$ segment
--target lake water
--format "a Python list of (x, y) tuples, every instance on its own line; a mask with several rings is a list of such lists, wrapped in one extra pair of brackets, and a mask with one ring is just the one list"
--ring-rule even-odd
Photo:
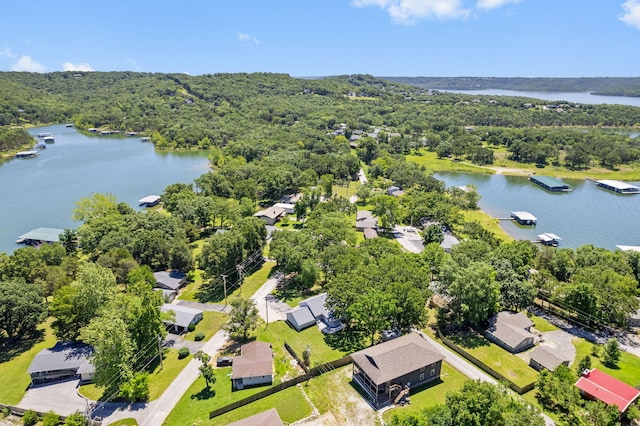
[(589, 92), (540, 92), (518, 91), (495, 89), (487, 89), (485, 90), (442, 90), (448, 92), (473, 95), (508, 96), (524, 97), (552, 101), (564, 101), (579, 104), (617, 104), (635, 106), (640, 107), (640, 97), (608, 96), (594, 95)]
[(0, 166), (0, 252), (10, 252), (19, 247), (15, 242), (18, 236), (38, 227), (75, 228), (80, 224), (71, 219), (71, 212), (78, 200), (93, 193), (113, 193), (118, 199), (138, 209), (138, 200), (146, 195), (159, 194), (170, 184), (179, 182), (188, 183), (208, 170), (207, 152), (157, 152), (151, 143), (144, 143), (137, 137), (85, 135), (63, 125), (56, 125), (29, 129), (29, 133), (35, 136), (41, 132), (52, 132), (56, 143), (48, 145), (37, 158), (5, 161)]
[(588, 244), (614, 250), (616, 245), (631, 245), (640, 246), (640, 226), (638, 220), (640, 209), (640, 194), (632, 195), (622, 195), (596, 187), (591, 181), (563, 179), (564, 182), (572, 186), (573, 191), (569, 193), (555, 193), (547, 191), (523, 177), (466, 173), (442, 173), (435, 176), (445, 182), (447, 186), (460, 186), (472, 184), (476, 186), (481, 197), (479, 204), (482, 210), (496, 218), (508, 218), (511, 211), (528, 211), (538, 218), (538, 223), (536, 227), (522, 226), (510, 220), (501, 221), (501, 225), (506, 232), (517, 239), (536, 240), (538, 234), (549, 232), (561, 237), (560, 247), (576, 248)]

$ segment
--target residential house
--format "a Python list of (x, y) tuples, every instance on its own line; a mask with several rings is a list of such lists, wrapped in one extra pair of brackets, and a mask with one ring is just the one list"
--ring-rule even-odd
[(176, 291), (185, 284), (187, 280), (187, 276), (183, 272), (176, 270), (170, 271), (163, 271), (153, 272), (156, 282), (155, 288), (165, 289), (169, 290)]
[(294, 214), (295, 204), (291, 203), (287, 203), (281, 202), (280, 203), (276, 203), (273, 207), (275, 207), (280, 208), (284, 210), (285, 214)]
[(448, 232), (444, 232), (443, 235), (443, 240), (440, 244), (440, 245), (444, 250), (446, 253), (450, 253), (452, 248), (456, 245), (459, 244), (459, 240), (454, 236)]
[(376, 229), (372, 228), (364, 228), (363, 230), (364, 238), (367, 239), (372, 239), (378, 237), (378, 233)]
[(188, 331), (190, 325), (195, 325), (203, 319), (203, 311), (197, 309), (175, 304), (164, 303), (160, 308), (162, 312), (168, 312), (172, 311), (175, 315), (175, 320), (170, 320), (168, 319), (163, 321), (168, 330), (176, 334), (180, 334)]
[(378, 228), (378, 218), (374, 216), (371, 211), (363, 210), (357, 211), (356, 220), (356, 230), (362, 232), (367, 228), (376, 229)]
[(44, 349), (37, 353), (26, 372), (31, 376), (31, 384), (35, 384), (72, 378), (80, 378), (81, 382), (89, 382), (93, 380), (94, 370), (93, 366), (90, 361), (93, 355), (93, 347), (84, 344), (72, 342), (59, 342), (51, 348)]
[(152, 290), (160, 292), (161, 295), (164, 302), (165, 303), (171, 303), (177, 296), (177, 292), (173, 290), (171, 290), (160, 288), (155, 288)]
[(530, 359), (529, 363), (531, 367), (539, 371), (546, 369), (553, 372), (559, 365), (563, 365), (568, 366), (570, 360), (563, 359), (562, 355), (553, 349), (547, 346), (539, 346), (530, 353)]
[(254, 217), (257, 217), (261, 219), (268, 225), (273, 225), (281, 219), (286, 213), (284, 209), (280, 207), (273, 206), (266, 209), (260, 211), (254, 214)]
[(575, 384), (580, 390), (583, 397), (594, 400), (598, 400), (610, 405), (615, 405), (623, 414), (627, 409), (640, 395), (640, 390), (633, 387), (597, 369), (592, 369), (584, 372)]
[(387, 189), (387, 195), (398, 197), (400, 197), (404, 195), (405, 193), (400, 187), (396, 186), (392, 186)]
[(535, 335), (530, 332), (533, 323), (526, 315), (521, 312), (517, 313), (509, 311), (502, 311), (492, 317), (489, 322), (489, 327), (487, 331), (487, 338), (511, 352), (514, 353), (520, 352), (534, 345), (535, 341)]
[(370, 404), (377, 409), (389, 404), (395, 403), (410, 390), (440, 378), (442, 361), (444, 357), (421, 336), (415, 332), (404, 335), (357, 352), (351, 355), (353, 362), (353, 379), (363, 390)]
[(255, 341), (241, 346), (241, 355), (234, 358), (231, 377), (233, 390), (240, 390), (247, 387), (272, 384), (273, 380), (273, 351), (270, 343)]
[(338, 319), (334, 318), (332, 314), (326, 307), (326, 301), (327, 293), (325, 292), (299, 302), (298, 307), (291, 310), (286, 314), (287, 320), (298, 332), (315, 324), (320, 328), (323, 333), (328, 334), (343, 330), (344, 326)]
[(270, 409), (262, 412), (251, 416), (241, 420), (228, 424), (228, 426), (284, 426), (284, 425), (275, 408)]

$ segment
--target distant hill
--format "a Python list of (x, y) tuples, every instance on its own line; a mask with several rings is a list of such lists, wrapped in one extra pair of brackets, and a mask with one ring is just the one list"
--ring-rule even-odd
[(587, 91), (597, 95), (626, 96), (635, 96), (640, 97), (640, 77), (615, 77), (575, 78), (511, 78), (489, 77), (379, 77), (385, 80), (412, 85), (424, 88), (446, 90), (477, 90), (496, 89), (522, 91), (560, 92), (583, 92)]

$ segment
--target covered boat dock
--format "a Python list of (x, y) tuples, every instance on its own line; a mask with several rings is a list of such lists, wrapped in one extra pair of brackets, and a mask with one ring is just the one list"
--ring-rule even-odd
[(537, 219), (535, 216), (528, 212), (522, 211), (514, 211), (516, 212), (511, 212), (511, 218), (515, 219), (519, 224), (524, 225), (536, 225), (537, 221)]
[(543, 244), (548, 246), (557, 247), (558, 245), (558, 241), (562, 239), (556, 235), (552, 233), (544, 233), (537, 236), (538, 237), (538, 241)]
[(623, 194), (633, 194), (640, 193), (640, 187), (629, 184), (621, 181), (613, 180), (595, 180), (595, 184), (599, 187), (612, 191)]
[(160, 196), (156, 195), (149, 195), (144, 197), (138, 201), (140, 206), (149, 207), (151, 207), (155, 206), (160, 203), (161, 199)]
[(530, 175), (529, 180), (549, 191), (556, 192), (568, 192), (572, 191), (571, 187), (562, 181), (558, 179), (546, 176), (540, 176)]
[(52, 243), (59, 242), (59, 235), (65, 231), (63, 229), (42, 227), (32, 230), (25, 234), (20, 236), (16, 241), (16, 243), (20, 244), (22, 243), (30, 245), (40, 245), (44, 243)]

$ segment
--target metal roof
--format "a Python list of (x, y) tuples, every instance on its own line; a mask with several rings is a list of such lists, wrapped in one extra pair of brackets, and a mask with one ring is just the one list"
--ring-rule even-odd
[(19, 239), (32, 240), (42, 241), (47, 242), (59, 242), (59, 236), (65, 229), (51, 228), (42, 227), (30, 231), (25, 234), (20, 236)]
[(511, 212), (511, 215), (516, 218), (520, 220), (527, 221), (537, 221), (536, 217), (530, 213), (525, 211), (513, 211), (515, 212)]
[(196, 309), (180, 305), (174, 304), (163, 304), (161, 307), (161, 311), (164, 312), (173, 311), (175, 314), (175, 321), (163, 321), (166, 323), (186, 328), (193, 322), (195, 317), (199, 315), (202, 315), (203, 311)]
[(570, 186), (558, 179), (546, 176), (530, 175), (530, 179), (541, 183), (549, 187), (556, 188), (567, 188)]
[(575, 384), (580, 390), (605, 403), (611, 405), (616, 405), (622, 413), (640, 396), (640, 391), (625, 383), (597, 369), (594, 369), (583, 374)]
[(640, 189), (640, 187), (626, 183), (621, 181), (613, 180), (597, 180), (596, 182), (599, 184), (605, 185), (614, 188), (622, 190), (629, 189)]

